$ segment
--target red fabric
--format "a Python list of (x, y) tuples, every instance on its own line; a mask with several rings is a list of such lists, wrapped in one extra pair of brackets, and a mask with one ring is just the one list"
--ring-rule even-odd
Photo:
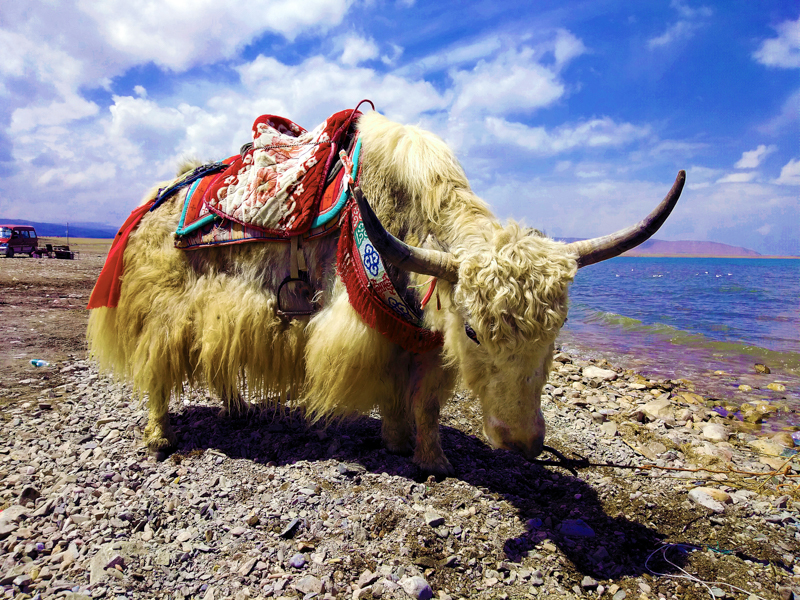
[(340, 234), (337, 252), (337, 271), (347, 290), (350, 304), (359, 314), (367, 325), (378, 331), (394, 343), (411, 352), (421, 353), (443, 346), (443, 337), (441, 333), (415, 326), (402, 318), (379, 298), (368, 286), (368, 281), (359, 257), (353, 234), (353, 212), (356, 202), (351, 198), (343, 210), (340, 222)]
[(124, 269), (123, 256), (130, 234), (137, 226), (144, 215), (148, 212), (155, 201), (151, 201), (134, 210), (120, 229), (115, 237), (103, 268), (91, 295), (87, 308), (92, 309), (102, 307), (116, 307), (120, 298), (121, 278)]

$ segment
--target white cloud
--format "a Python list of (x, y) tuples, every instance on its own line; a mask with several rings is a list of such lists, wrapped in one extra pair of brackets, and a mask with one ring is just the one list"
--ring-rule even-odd
[(791, 159), (790, 162), (783, 166), (779, 177), (773, 182), (782, 185), (800, 185), (800, 159)]
[(715, 182), (719, 184), (732, 183), (745, 183), (753, 181), (756, 178), (757, 174), (756, 172), (746, 172), (742, 173), (734, 173), (726, 175)]
[(467, 110), (472, 111), (479, 110), (494, 114), (501, 114), (516, 110), (531, 110), (550, 105), (565, 93), (565, 87), (554, 71), (543, 66), (534, 60), (533, 52), (529, 49), (523, 49), (519, 52), (513, 51), (502, 52), (495, 60), (490, 61), (480, 60), (472, 70), (458, 70), (451, 72), (457, 99), (453, 105), (453, 112), (457, 115)]
[(134, 93), (138, 96), (142, 98), (146, 98), (147, 97), (147, 93), (146, 89), (142, 86), (141, 85), (137, 85), (135, 86), (134, 87)]
[(494, 136), (496, 140), (515, 145), (541, 155), (553, 155), (580, 148), (590, 148), (616, 146), (621, 146), (648, 136), (651, 130), (646, 126), (638, 126), (628, 123), (617, 123), (607, 117), (592, 120), (576, 124), (564, 125), (549, 132), (543, 127), (532, 127), (519, 123), (511, 122), (495, 117), (487, 117), (485, 123), (487, 132)]
[(800, 88), (789, 96), (782, 106), (779, 114), (772, 118), (759, 128), (760, 131), (771, 135), (775, 135), (780, 133), (788, 127), (794, 126), (800, 118)]
[(563, 29), (558, 29), (554, 45), (554, 55), (557, 69), (579, 56), (587, 52), (587, 50), (582, 41), (568, 31)]
[(766, 157), (777, 150), (777, 146), (773, 145), (768, 146), (761, 144), (755, 150), (743, 152), (741, 159), (735, 163), (734, 167), (738, 169), (753, 169), (759, 167)]
[(109, 45), (139, 63), (151, 62), (179, 72), (197, 64), (208, 64), (234, 56), (235, 52), (264, 32), (271, 32), (291, 41), (306, 30), (327, 30), (340, 24), (354, 0), (255, 0), (245, 3), (228, 0), (198, 2), (187, 5), (179, 1), (155, 3), (150, 0), (106, 0), (102, 2), (78, 0), (79, 8), (94, 19), (101, 34)]
[(344, 65), (353, 66), (377, 58), (379, 54), (379, 50), (374, 40), (352, 35), (346, 37), (343, 43), (343, 48), (340, 60)]
[(784, 21), (775, 27), (778, 33), (778, 37), (765, 40), (757, 51), (753, 53), (753, 58), (758, 62), (766, 66), (786, 68), (800, 68), (800, 17), (795, 21)]
[(772, 231), (772, 227), (770, 224), (766, 224), (756, 229), (756, 231), (762, 235), (766, 236), (767, 235)]
[(702, 6), (698, 8), (693, 8), (677, 0), (671, 1), (671, 7), (677, 11), (681, 18), (677, 21), (668, 26), (664, 33), (648, 40), (647, 45), (651, 50), (668, 46), (680, 41), (686, 40), (692, 37), (697, 30), (704, 26), (704, 18), (710, 17), (714, 12), (708, 7)]
[(664, 33), (648, 40), (647, 44), (649, 49), (651, 49), (668, 46), (676, 42), (690, 38), (700, 25), (686, 21), (679, 21), (669, 26)]

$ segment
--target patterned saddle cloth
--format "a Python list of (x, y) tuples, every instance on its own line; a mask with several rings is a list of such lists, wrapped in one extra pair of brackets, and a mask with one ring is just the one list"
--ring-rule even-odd
[(253, 241), (287, 241), (294, 236), (317, 237), (337, 228), (337, 216), (347, 200), (348, 190), (338, 158), (339, 151), (343, 148), (357, 165), (360, 152), (360, 140), (356, 140), (354, 120), (361, 114), (356, 110), (346, 110), (334, 114), (310, 132), (285, 117), (262, 115), (253, 124), (253, 142), (244, 146), (241, 155), (233, 156), (193, 181), (187, 194), (182, 215), (176, 233), (176, 246), (185, 249)]

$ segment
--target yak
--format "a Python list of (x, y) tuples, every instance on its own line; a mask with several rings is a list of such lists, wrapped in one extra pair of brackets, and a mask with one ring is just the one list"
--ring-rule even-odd
[[(437, 277), (435, 297), (421, 312), (425, 328), (441, 336), (441, 346), (422, 352), (408, 351), (368, 325), (354, 308), (337, 266), (337, 234), (307, 241), (301, 249), (315, 297), (315, 313), (288, 318), (280, 311), (279, 287), (290, 273), (291, 246), (283, 243), (250, 243), (185, 251), (175, 247), (174, 237), (186, 190), (180, 192), (143, 217), (126, 244), (118, 305), (92, 309), (87, 332), (90, 352), (102, 368), (132, 382), (137, 393), (147, 396), (149, 413), (143, 439), (151, 452), (164, 452), (177, 444), (168, 417), (169, 398), (186, 384), (205, 386), (220, 396), (230, 411), (245, 407), (242, 396), (274, 407), (299, 402), (312, 420), (337, 418), (379, 409), (383, 442), (391, 453), (413, 454), (413, 462), (426, 473), (450, 476), (454, 471), (440, 445), (439, 412), (460, 384), (466, 386), (481, 403), (485, 435), (492, 447), (507, 449), (532, 459), (541, 453), (546, 432), (540, 398), (551, 367), (555, 339), (568, 314), (568, 288), (578, 268), (614, 257), (646, 240), (663, 224), (680, 196), (686, 174), (682, 170), (667, 197), (640, 223), (607, 236), (570, 243), (556, 241), (512, 221), (504, 225), (473, 191), (454, 153), (438, 136), (419, 128), (395, 123), (373, 110), (360, 116), (356, 125), (362, 144), (360, 186), (355, 193), (369, 235), (392, 270), (399, 293), (420, 296), (431, 276)], [(153, 200), (159, 188), (152, 189), (144, 200)]]

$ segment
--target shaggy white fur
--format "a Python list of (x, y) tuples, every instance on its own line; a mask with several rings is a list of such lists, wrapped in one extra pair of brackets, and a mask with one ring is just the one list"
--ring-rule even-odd
[[(251, 400), (272, 403), (302, 399), (313, 419), (326, 419), (381, 408), (384, 440), (391, 451), (414, 451), (414, 461), (425, 470), (446, 475), (453, 470), (442, 451), (438, 431), (438, 414), (460, 377), (480, 398), (491, 443), (533, 456), (539, 453), (544, 435), (539, 399), (550, 365), (553, 341), (567, 314), (567, 290), (577, 265), (561, 244), (528, 232), (513, 222), (503, 227), (480, 199), (475, 196), (454, 154), (439, 138), (418, 128), (402, 126), (372, 112), (361, 117), (358, 124), (362, 140), (362, 187), (380, 219), (392, 233), (411, 244), (428, 243), (453, 253), (460, 262), (458, 285), (439, 282), (438, 299), (425, 308), (426, 326), (444, 333), (444, 350), (413, 356), (368, 327), (350, 305), (343, 284), (335, 277), (335, 235), (308, 243), (303, 248), (313, 287), (321, 292), (321, 309), (315, 316), (286, 322), (276, 315), (276, 289), (288, 272), (288, 243), (248, 244), (183, 252), (174, 248), (173, 237), (185, 191), (144, 218), (127, 245), (119, 306), (92, 310), (88, 332), (91, 352), (101, 365), (132, 381), (139, 392), (149, 394), (149, 420), (144, 439), (153, 451), (174, 445), (167, 412), (170, 392), (179, 392), (184, 382), (208, 386), (236, 410), (244, 386)], [(465, 336), (465, 322), (475, 330), (480, 346)], [(427, 277), (412, 275), (411, 282), (421, 283)]]

